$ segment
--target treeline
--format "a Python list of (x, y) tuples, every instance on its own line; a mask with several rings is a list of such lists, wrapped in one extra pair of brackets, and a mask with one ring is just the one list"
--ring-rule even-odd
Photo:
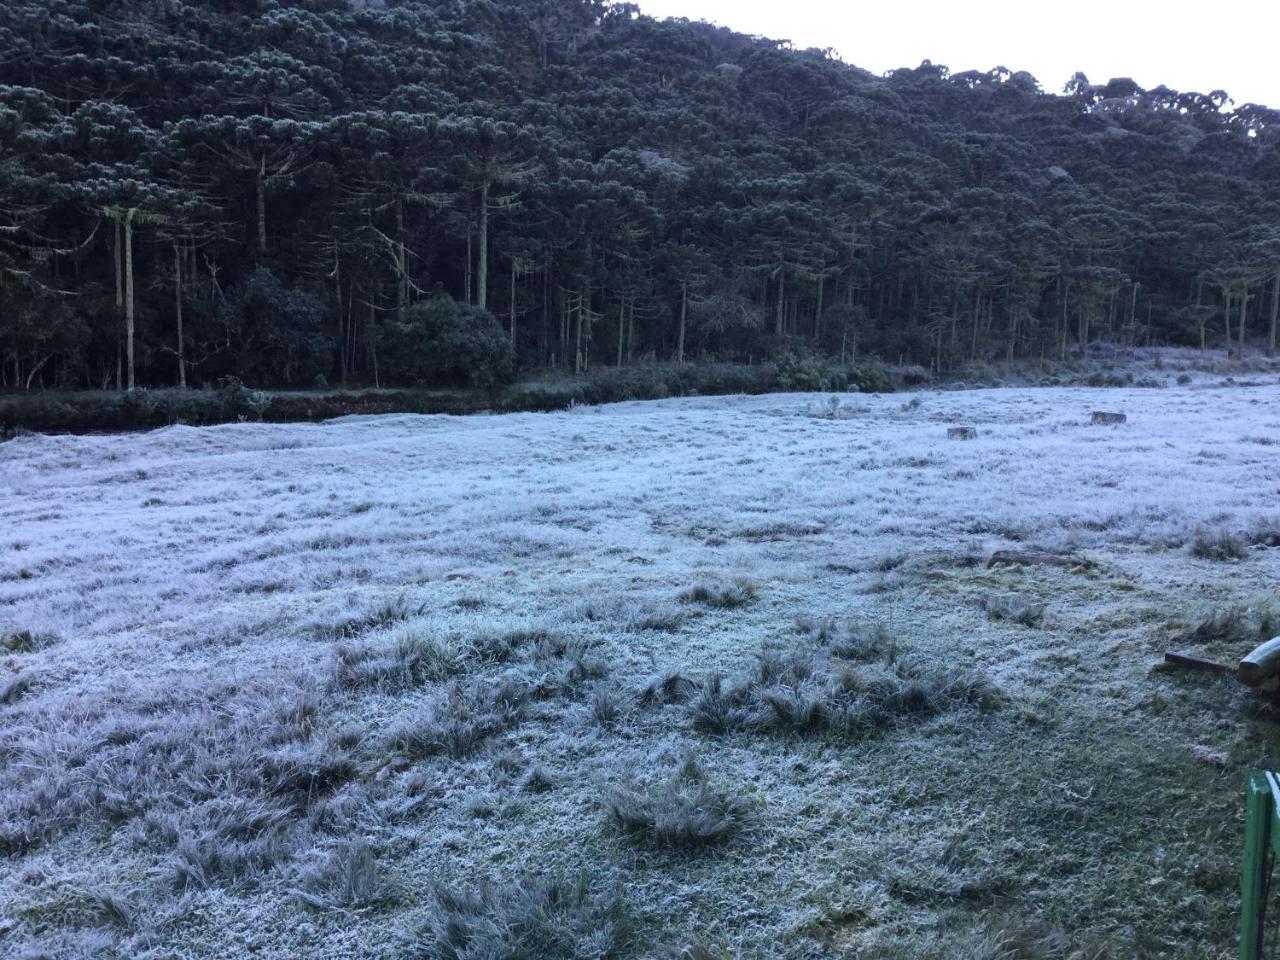
[(256, 385), (385, 384), (498, 385), (520, 366), (580, 369), (647, 359), (748, 361), (822, 351), (845, 360), (872, 354), (944, 368), (963, 360), (1063, 355), (1096, 337), (1127, 342), (1275, 346), (1280, 280), (1280, 114), (1259, 105), (1234, 106), (1225, 95), (1142, 89), (1128, 79), (1095, 86), (1079, 75), (1061, 96), (1044, 92), (1026, 72), (953, 73), (929, 63), (876, 78), (829, 55), (702, 24), (644, 18), (632, 5), (591, 0), (90, 0), (8, 1), (0, 13), (0, 386), (15, 389), (205, 384), (231, 377)]

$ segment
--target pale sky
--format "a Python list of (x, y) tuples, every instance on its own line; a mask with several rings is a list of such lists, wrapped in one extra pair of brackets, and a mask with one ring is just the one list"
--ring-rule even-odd
[(1075, 71), (1083, 71), (1094, 84), (1127, 75), (1147, 89), (1163, 84), (1184, 91), (1226, 90), (1237, 103), (1258, 102), (1280, 108), (1280, 69), (1276, 68), (1280, 39), (1280, 0), (1216, 0), (1210, 3), (1077, 0), (1053, 3), (1042, 0), (870, 0), (637, 0), (644, 13), (657, 17), (680, 16), (719, 23), (741, 32), (791, 40), (796, 47), (833, 47), (843, 60), (876, 73), (929, 60), (946, 65), (954, 72), (1000, 66), (1032, 72), (1046, 91), (1058, 92)]

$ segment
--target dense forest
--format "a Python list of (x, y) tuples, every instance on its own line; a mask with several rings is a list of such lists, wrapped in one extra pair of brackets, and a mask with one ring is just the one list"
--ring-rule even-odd
[(231, 376), (255, 385), (391, 384), (496, 385), (521, 368), (582, 369), (654, 359), (754, 361), (796, 352), (900, 358), (942, 369), (967, 360), (1062, 356), (1093, 340), (1275, 348), (1280, 279), (1280, 111), (1206, 94), (1076, 78), (1059, 95), (1022, 71), (954, 72), (930, 63), (876, 77), (831, 55), (700, 23), (652, 20), (630, 4), (590, 0), (9, 0), (0, 9), (0, 386), (9, 389), (201, 385)]

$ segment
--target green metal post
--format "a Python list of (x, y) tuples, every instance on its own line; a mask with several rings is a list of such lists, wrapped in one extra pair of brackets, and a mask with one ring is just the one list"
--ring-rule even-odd
[(1243, 869), (1239, 956), (1240, 960), (1261, 960), (1262, 936), (1263, 895), (1270, 823), (1272, 818), (1272, 794), (1268, 777), (1263, 773), (1252, 773), (1249, 778), (1247, 792)]

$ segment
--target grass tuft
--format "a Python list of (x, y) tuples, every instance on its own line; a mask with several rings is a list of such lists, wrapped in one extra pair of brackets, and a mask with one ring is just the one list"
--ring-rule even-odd
[(703, 770), (691, 759), (687, 759), (670, 779), (645, 789), (630, 785), (617, 786), (608, 791), (603, 801), (608, 819), (621, 833), (659, 847), (693, 849), (726, 841), (743, 827), (752, 815), (752, 804), (731, 792), (712, 786)]
[(698, 686), (695, 682), (676, 671), (670, 671), (652, 680), (637, 694), (637, 702), (642, 706), (658, 705), (662, 706), (687, 703), (697, 692)]
[(394, 753), (411, 760), (420, 760), (435, 756), (464, 757), (476, 752), (488, 739), (519, 724), (523, 720), (532, 697), (532, 690), (520, 680), (509, 678), (491, 686), (464, 688), (455, 682), (439, 697), (394, 727), (386, 736), (387, 747)]
[(678, 600), (688, 604), (695, 604), (720, 609), (734, 609), (744, 607), (755, 601), (758, 596), (758, 589), (754, 583), (743, 578), (736, 578), (728, 583), (709, 581), (699, 582), (679, 593)]
[(710, 678), (689, 706), (690, 721), (697, 730), (719, 735), (735, 732), (753, 732), (769, 734), (833, 735), (851, 739), (911, 721), (971, 706), (986, 713), (1001, 707), (1000, 693), (980, 676), (950, 668), (896, 663), (851, 665), (822, 652), (767, 653), (760, 655), (755, 672), (732, 684), (717, 675)]
[(309, 905), (318, 909), (362, 909), (383, 903), (392, 898), (392, 887), (384, 877), (374, 854), (366, 841), (359, 839), (339, 843), (325, 854), (321, 859), (303, 870), (300, 885), (292, 893)]
[(1247, 547), (1241, 540), (1226, 531), (1209, 532), (1202, 529), (1196, 532), (1190, 547), (1190, 554), (1199, 559), (1221, 562), (1233, 562), (1245, 559), (1248, 555)]
[(483, 882), (469, 891), (438, 887), (429, 908), (429, 918), (411, 942), (409, 956), (433, 960), (596, 960), (612, 955), (619, 938), (622, 899), (610, 883), (593, 883), (583, 876), (572, 880), (527, 877), (509, 884)]
[(1039, 604), (1014, 596), (994, 596), (981, 599), (980, 605), (990, 619), (1015, 623), (1029, 627), (1036, 627), (1041, 624), (1047, 607), (1043, 604)]

